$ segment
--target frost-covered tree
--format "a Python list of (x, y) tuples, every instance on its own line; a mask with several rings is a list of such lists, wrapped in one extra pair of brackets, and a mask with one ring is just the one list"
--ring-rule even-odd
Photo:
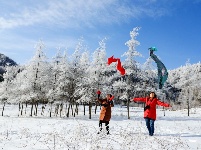
[(142, 68), (143, 70), (146, 74), (147, 75), (143, 77), (147, 77), (148, 79), (148, 77), (155, 78), (156, 74), (156, 70), (155, 72), (156, 68), (153, 64), (154, 62), (152, 58), (150, 56), (143, 65)]
[(69, 96), (68, 99), (69, 105), (67, 113), (67, 117), (68, 117), (70, 112), (69, 112), (71, 107), (72, 113), (72, 115), (76, 116), (73, 110), (74, 106), (76, 107), (75, 109), (77, 112), (78, 114), (77, 106), (79, 101), (81, 97), (81, 95), (77, 94), (77, 92), (81, 86), (80, 87), (80, 82), (83, 77), (83, 75), (86, 70), (83, 70), (82, 67), (81, 63), (82, 51), (86, 50), (86, 46), (83, 45), (83, 38), (79, 39), (78, 44), (77, 44), (74, 52), (71, 57), (69, 65), (70, 73), (68, 77), (70, 82), (68, 84), (68, 91), (67, 91)]
[(79, 96), (79, 101), (77, 102), (87, 102), (87, 103), (91, 101), (92, 101), (93, 97), (93, 93), (91, 89), (93, 89), (93, 84), (89, 73), (90, 69), (90, 62), (89, 53), (90, 52), (86, 51), (84, 52), (83, 52), (80, 58), (80, 71), (81, 75), (79, 79), (77, 79), (77, 88), (75, 93), (78, 98)]
[(143, 55), (139, 53), (136, 48), (140, 45), (140, 42), (136, 39), (139, 34), (140, 27), (135, 27), (131, 32), (130, 30), (130, 35), (131, 39), (126, 42), (125, 45), (128, 46), (128, 51), (127, 51), (121, 56), (125, 56), (126, 57), (124, 65), (127, 69), (126, 71), (128, 75), (132, 74), (136, 74), (136, 70), (138, 69), (139, 65), (139, 64), (136, 60), (135, 58), (137, 57), (141, 57)]
[(4, 80), (5, 81), (1, 82), (0, 87), (0, 99), (3, 103), (2, 117), (3, 115), (4, 109), (6, 102), (9, 103), (10, 103), (14, 104), (18, 102), (19, 100), (20, 93), (18, 91), (19, 86), (16, 83), (16, 77), (20, 69), (20, 67), (18, 66), (6, 66), (6, 72), (3, 76)]
[[(70, 100), (70, 90), (69, 90), (71, 86), (71, 80), (73, 76), (73, 73), (71, 71), (70, 66), (66, 52), (65, 52), (63, 57), (62, 58), (59, 66), (60, 74), (57, 80), (58, 82), (58, 84), (57, 88), (60, 92), (59, 95), (60, 93), (60, 98), (62, 101), (62, 107), (64, 102), (69, 102)], [(67, 109), (67, 105), (66, 103), (66, 107)], [(60, 105), (61, 108), (60, 111), (62, 108)], [(68, 113), (69, 115), (69, 112)]]
[(103, 79), (105, 76), (105, 70), (107, 61), (106, 54), (106, 46), (105, 39), (104, 39), (99, 42), (99, 47), (93, 52), (92, 57), (91, 73), (91, 76), (95, 77), (94, 78), (94, 85), (95, 85), (97, 90), (100, 89), (102, 90), (103, 88), (102, 89), (103, 83), (101, 83), (105, 81)]
[(97, 88), (94, 85), (94, 80), (90, 73), (91, 73), (90, 56), (89, 52), (86, 49), (86, 51), (82, 53), (80, 60), (80, 65), (81, 75), (79, 79), (78, 80), (77, 84), (77, 88), (75, 92), (77, 98), (78, 96), (79, 98), (77, 102), (80, 103), (84, 104), (84, 115), (85, 113), (85, 104), (88, 104), (89, 108), (89, 117), (91, 120), (92, 111), (91, 113), (92, 103), (93, 101), (94, 103), (95, 97), (94, 89)]
[(128, 46), (128, 51), (122, 55), (126, 57), (124, 64), (125, 69), (126, 67), (126, 75), (124, 78), (125, 83), (126, 81), (126, 86), (122, 86), (123, 93), (121, 97), (123, 99), (127, 101), (128, 115), (128, 119), (129, 117), (129, 102), (132, 94), (132, 97), (135, 91), (136, 85), (140, 71), (139, 67), (139, 63), (136, 61), (136, 57), (138, 57), (142, 56), (137, 50), (137, 46), (141, 45), (140, 44), (140, 42), (136, 39), (139, 33), (140, 32), (138, 32), (140, 28), (139, 27), (135, 27), (131, 32), (130, 30), (130, 35), (131, 39), (126, 42), (125, 45)]
[(92, 56), (91, 77), (92, 75), (94, 79), (94, 85), (96, 86), (96, 90), (101, 90), (102, 94), (103, 95), (107, 93), (112, 93), (112, 81), (115, 77), (116, 72), (115, 65), (115, 64), (108, 65), (107, 63), (106, 50), (106, 45), (105, 40), (107, 39), (104, 39), (99, 42), (99, 46), (94, 52)]
[(150, 56), (142, 66), (142, 69), (140, 73), (141, 77), (143, 81), (143, 85), (147, 86), (146, 87), (146, 89), (144, 90), (149, 91), (154, 91), (157, 83), (157, 69), (155, 65), (153, 65), (154, 62), (152, 58)]
[(15, 87), (14, 82), (14, 80), (17, 74), (17, 72), (19, 68), (20, 67), (12, 66), (7, 66), (6, 69), (6, 74), (5, 72), (3, 76), (4, 80), (0, 85), (1, 85), (1, 91), (0, 89), (1, 95), (0, 93), (1, 97), (0, 95), (1, 100), (9, 102), (15, 103), (15, 100), (12, 100), (13, 97), (11, 96), (15, 93), (13, 93), (13, 88)]
[(62, 98), (64, 100), (68, 101), (69, 96), (68, 87), (69, 89), (70, 80), (72, 77), (72, 73), (70, 69), (70, 66), (66, 52), (64, 52), (64, 56), (62, 56), (62, 57), (59, 64), (60, 64), (59, 67), (59, 75), (57, 79), (58, 83), (57, 88), (59, 92), (60, 90), (59, 96), (60, 94), (60, 98)]
[[(4, 103), (3, 110), (6, 103), (16, 104), (22, 101), (21, 97), (24, 95), (20, 92), (21, 83), (18, 82), (17, 77), (19, 73), (23, 67), (21, 66), (7, 66), (6, 69), (6, 73), (4, 73), (4, 80), (0, 85), (0, 100)], [(2, 114), (3, 116), (3, 112), (2, 110)]]
[(70, 67), (72, 74), (72, 76), (70, 80), (71, 81), (69, 91), (70, 89), (69, 93), (70, 95), (69, 99), (70, 97), (70, 102), (75, 102), (77, 99), (75, 93), (76, 87), (77, 89), (77, 84), (79, 79), (82, 74), (81, 73), (82, 69), (81, 71), (80, 65), (81, 51), (82, 51), (84, 46), (83, 45), (83, 39), (79, 39), (78, 44), (76, 46), (74, 53), (72, 55), (71, 60)]
[(39, 42), (38, 42), (35, 48), (36, 48), (36, 52), (34, 56), (26, 67), (27, 72), (27, 76), (28, 82), (31, 87), (28, 95), (30, 95), (31, 100), (32, 104), (31, 115), (32, 116), (33, 105), (35, 105), (35, 107), (36, 111), (34, 112), (36, 116), (37, 114), (38, 101), (39, 102), (46, 101), (47, 99), (47, 95), (46, 93), (48, 92), (49, 88), (51, 85), (51, 83), (49, 79), (51, 79), (50, 76), (50, 67), (48, 61), (47, 63), (47, 58), (45, 54), (44, 53), (45, 44), (41, 41)]
[[(69, 64), (66, 53), (65, 52), (63, 56), (61, 53), (61, 49), (59, 47), (57, 53), (55, 57), (53, 57), (51, 64), (50, 62), (51, 69), (49, 78), (49, 82), (51, 86), (50, 85), (49, 90), (47, 94), (48, 99), (51, 104), (50, 111), (50, 117), (51, 115), (52, 109), (52, 105), (55, 101), (56, 103), (55, 110), (55, 114), (56, 116), (59, 112), (61, 117), (61, 112), (63, 109), (63, 107), (64, 103), (68, 101), (69, 97), (69, 92), (68, 94), (71, 74), (72, 74), (70, 69)], [(60, 112), (59, 110), (60, 107)]]
[[(185, 65), (173, 70), (170, 70), (169, 73), (169, 78), (167, 82), (174, 87), (178, 89), (180, 89), (179, 98), (175, 99), (176, 103), (178, 101), (184, 105), (182, 106), (186, 106), (185, 101), (186, 103), (186, 98), (183, 98), (183, 96), (187, 97), (188, 96), (187, 92), (182, 92), (185, 91), (186, 91), (187, 87), (192, 87), (189, 89), (193, 91), (190, 93), (193, 93), (192, 100), (193, 105), (196, 104), (200, 101), (200, 98), (198, 90), (199, 89), (201, 88), (200, 81), (201, 83), (201, 65), (200, 63), (194, 64), (190, 64), (189, 60), (188, 60)], [(178, 92), (174, 90), (172, 94), (173, 96), (175, 92), (179, 93)]]
[[(103, 40), (99, 41), (99, 47), (93, 52), (92, 57), (92, 62), (90, 68), (90, 74), (91, 82), (93, 89), (93, 96), (97, 98), (96, 92), (99, 90), (101, 91), (101, 97), (103, 98), (107, 92), (108, 93), (113, 94), (112, 87), (112, 80), (114, 77), (114, 75), (116, 72), (114, 65), (107, 66), (106, 47), (106, 45), (105, 40), (107, 39), (101, 39)], [(95, 112), (96, 114), (96, 111), (98, 103), (96, 101), (96, 105)]]
[(59, 48), (56, 55), (53, 59), (53, 61), (51, 65), (51, 80), (52, 86), (50, 87), (52, 87), (49, 92), (49, 96), (51, 100), (52, 98), (52, 101), (60, 100), (60, 91), (61, 90), (57, 89), (59, 84), (60, 83), (58, 79), (60, 76), (60, 65), (62, 57), (60, 50), (60, 48)]

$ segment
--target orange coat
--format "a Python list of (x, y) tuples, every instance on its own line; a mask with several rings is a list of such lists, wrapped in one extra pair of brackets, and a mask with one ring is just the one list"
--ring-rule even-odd
[(167, 107), (171, 106), (167, 103), (162, 102), (158, 99), (157, 98), (151, 99), (148, 97), (143, 97), (145, 98), (141, 97), (143, 98), (135, 98), (132, 100), (136, 101), (140, 101), (145, 103), (145, 104), (150, 106), (150, 107), (148, 110), (147, 108), (145, 112), (144, 110), (144, 118), (148, 117), (149, 118), (154, 119), (152, 120), (156, 120), (156, 105), (165, 106), (163, 107)]
[(101, 104), (102, 105), (108, 105), (106, 106), (108, 107), (102, 106), (100, 114), (100, 116), (99, 120), (106, 121), (110, 121), (111, 117), (111, 107), (113, 107), (114, 106), (112, 102), (112, 104), (110, 103), (109, 102), (107, 99), (98, 99), (98, 100)]

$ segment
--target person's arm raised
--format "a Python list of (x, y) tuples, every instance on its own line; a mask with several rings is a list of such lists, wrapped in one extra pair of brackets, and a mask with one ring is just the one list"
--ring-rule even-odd
[(139, 101), (140, 102), (146, 102), (146, 97), (140, 97), (136, 98), (133, 98), (134, 103), (135, 102)]

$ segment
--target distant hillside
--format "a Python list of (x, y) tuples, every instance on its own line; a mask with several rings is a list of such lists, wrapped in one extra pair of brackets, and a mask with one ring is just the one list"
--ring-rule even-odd
[(201, 103), (201, 66), (201, 62), (194, 64), (188, 64), (186, 65), (173, 70), (170, 70), (169, 72), (168, 83), (174, 87), (178, 89), (180, 89), (179, 96), (177, 100), (180, 101), (186, 101), (186, 99), (190, 99), (198, 101)]
[(201, 85), (201, 64), (200, 62), (195, 64), (190, 64), (180, 67), (176, 69), (172, 70), (169, 71), (169, 76), (168, 80), (170, 84), (175, 86), (176, 87), (184, 89), (187, 87), (196, 86), (200, 87)]
[(0, 53), (0, 66), (4, 67), (7, 66), (13, 66), (17, 65), (17, 63), (8, 57), (3, 54)]
[(3, 81), (3, 73), (5, 73), (5, 66), (16, 66), (17, 64), (17, 63), (8, 57), (3, 54), (0, 53), (0, 82)]

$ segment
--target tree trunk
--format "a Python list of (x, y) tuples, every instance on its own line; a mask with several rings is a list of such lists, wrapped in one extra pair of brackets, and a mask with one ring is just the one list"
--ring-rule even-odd
[(74, 114), (73, 108), (74, 104), (71, 104), (71, 105), (72, 117)]
[(58, 117), (57, 116), (59, 113), (59, 104), (56, 104), (54, 114), (54, 116)]
[(63, 109), (63, 104), (60, 104), (60, 116), (61, 118), (61, 114)]
[(129, 102), (130, 102), (128, 98), (127, 103), (127, 107), (128, 115), (128, 119), (130, 119), (130, 115), (129, 108)]
[(19, 110), (18, 116), (20, 116), (20, 112), (21, 108), (20, 101), (18, 106)]
[(78, 109), (79, 105), (80, 104), (76, 103), (76, 110), (75, 110), (78, 116)]
[[(163, 105), (164, 117), (165, 115), (165, 107)], [(163, 102), (164, 102), (164, 101), (163, 100)]]
[(19, 111), (20, 113), (21, 106), (19, 102)]
[(190, 115), (190, 111), (189, 100), (187, 102), (188, 114), (189, 117)]
[(51, 111), (52, 113), (52, 104), (51, 102), (50, 114), (50, 118), (52, 116)]
[(22, 104), (21, 115), (22, 117), (23, 111), (23, 102)]
[(43, 104), (42, 107), (41, 115), (44, 115), (44, 111), (45, 107)]
[(95, 115), (97, 111), (97, 103), (96, 101), (95, 110)]
[(85, 103), (83, 104), (84, 108), (84, 116), (85, 114)]
[(89, 102), (89, 119), (91, 119), (91, 109), (92, 105), (91, 107), (91, 102)]
[(164, 115), (165, 117), (165, 109), (163, 105), (163, 109)]
[(26, 116), (26, 109), (28, 105), (27, 101), (26, 103), (25, 114)]
[(31, 106), (32, 104), (31, 109), (31, 115), (30, 115), (32, 118), (33, 108), (33, 100), (32, 102)]
[(35, 116), (37, 116), (38, 106), (38, 102), (36, 102), (35, 105)]
[(65, 108), (67, 111), (67, 102), (66, 104), (66, 108)]
[(2, 113), (2, 117), (4, 112), (5, 106), (5, 101), (3, 106)]
[(68, 107), (66, 116), (69, 117), (70, 109), (70, 104), (71, 106), (70, 102)]
[(68, 106), (66, 101), (66, 104), (65, 111), (67, 117), (67, 112)]

